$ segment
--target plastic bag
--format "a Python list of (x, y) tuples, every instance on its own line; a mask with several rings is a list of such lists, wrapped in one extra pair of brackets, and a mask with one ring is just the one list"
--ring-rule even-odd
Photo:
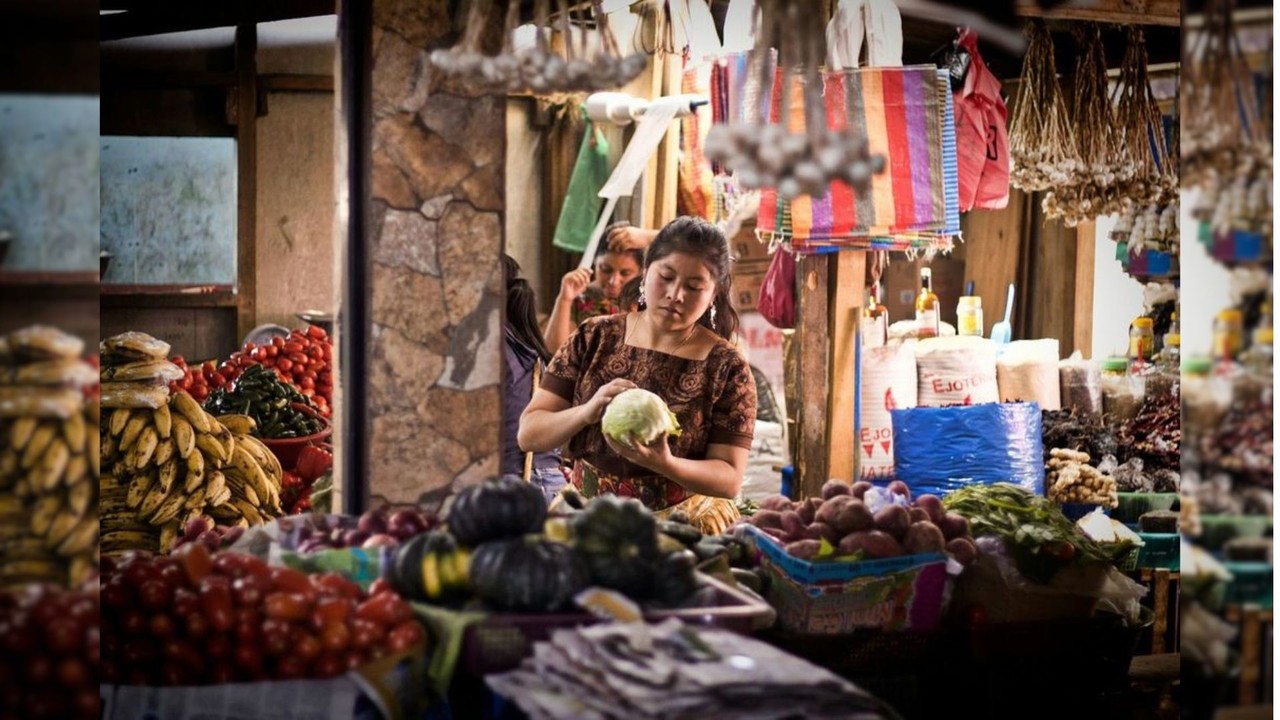
[(999, 396), (1002, 402), (1035, 402), (1040, 405), (1042, 410), (1053, 411), (1061, 408), (1058, 365), (1059, 359), (1059, 342), (1055, 339), (1013, 341), (1005, 346), (996, 364)]
[(900, 409), (891, 411), (894, 440), (895, 475), (907, 484), (913, 494), (930, 493), (940, 496), (971, 483), (1010, 482), (1038, 495), (1044, 495), (1044, 466), (1040, 407), (1034, 403), (989, 403), (965, 407)]
[(1101, 371), (1097, 363), (1091, 360), (1084, 360), (1080, 352), (1076, 351), (1068, 359), (1060, 361), (1058, 365), (1062, 409), (1096, 415), (1100, 415), (1103, 410)]
[(584, 252), (597, 222), (604, 200), (597, 195), (609, 178), (609, 145), (603, 134), (592, 122), (588, 122), (553, 236), (553, 246), (572, 252)]
[(795, 327), (796, 293), (795, 289), (796, 265), (794, 254), (780, 245), (774, 252), (762, 283), (757, 308), (763, 317), (771, 324), (781, 329), (790, 329)]

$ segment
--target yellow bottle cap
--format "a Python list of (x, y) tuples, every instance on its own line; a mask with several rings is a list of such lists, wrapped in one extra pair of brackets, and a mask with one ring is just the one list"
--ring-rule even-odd
[(1232, 323), (1243, 323), (1243, 313), (1238, 309), (1230, 308), (1232, 309), (1225, 309), (1219, 313), (1219, 318), (1225, 322)]
[(1154, 327), (1153, 319), (1148, 317), (1139, 317), (1134, 320), (1134, 326), (1141, 329), (1149, 329)]
[(1273, 344), (1273, 328), (1263, 328), (1258, 330), (1255, 336), (1255, 343), (1269, 345)]

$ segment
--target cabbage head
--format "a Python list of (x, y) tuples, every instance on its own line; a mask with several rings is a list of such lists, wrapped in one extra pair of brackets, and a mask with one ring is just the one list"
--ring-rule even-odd
[(681, 431), (675, 414), (671, 412), (663, 398), (647, 390), (634, 388), (626, 390), (614, 397), (607, 407), (601, 421), (603, 433), (616, 442), (632, 445), (636, 444), (649, 445), (655, 442), (662, 434), (679, 435)]

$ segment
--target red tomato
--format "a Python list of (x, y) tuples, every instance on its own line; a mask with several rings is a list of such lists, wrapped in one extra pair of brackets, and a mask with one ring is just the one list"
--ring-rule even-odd
[(308, 364), (309, 358), (304, 354), (300, 352), (296, 352), (288, 354), (288, 359), (296, 366), (304, 366)]
[(228, 381), (227, 376), (219, 372), (214, 372), (211, 378), (211, 383), (214, 387), (219, 388), (225, 386)]
[(209, 622), (202, 613), (197, 610), (186, 615), (185, 620), (186, 634), (194, 639), (201, 639), (205, 637), (209, 634)]
[(277, 592), (266, 595), (263, 602), (263, 609), (266, 616), (270, 618), (287, 621), (296, 621), (306, 619), (310, 610), (310, 603), (304, 594)]
[(199, 610), (199, 598), (195, 591), (184, 588), (180, 588), (174, 591), (173, 602), (173, 610), (177, 617), (185, 617), (190, 613), (195, 612)]
[(367, 620), (356, 618), (352, 623), (351, 643), (352, 647), (362, 650), (377, 645), (386, 635), (382, 627), (375, 623)]
[(217, 364), (215, 360), (207, 360), (202, 364), (202, 369), (206, 374), (214, 372), (217, 368)]
[[(164, 657), (171, 663), (177, 663), (193, 669), (201, 669), (204, 664), (204, 656), (200, 648), (188, 640), (177, 638), (172, 638), (164, 642)], [(206, 647), (212, 639), (204, 644)]]
[(265, 347), (266, 353), (267, 356), (272, 358), (277, 357), (280, 351), (280, 347), (274, 344)]
[(180, 355), (174, 355), (170, 361), (179, 366), (185, 368), (186, 362), (184, 357)]
[(173, 635), (176, 630), (176, 625), (172, 617), (167, 614), (161, 613), (155, 615), (150, 618), (148, 624), (151, 634), (158, 639), (165, 639)]
[(370, 597), (389, 592), (393, 594), (397, 594), (390, 582), (383, 578), (379, 578), (371, 584), (368, 593)]
[(284, 344), (282, 348), (285, 352), (290, 354), (302, 352), (303, 348), (302, 344), (296, 341), (289, 341)]
[(392, 653), (399, 654), (425, 641), (425, 632), (422, 627), (417, 621), (409, 620), (396, 626), (388, 635), (388, 648)]
[(233, 600), (231, 582), (228, 578), (219, 576), (208, 576), (200, 583), (199, 592), (201, 609), (207, 618), (211, 627), (220, 632), (229, 631), (234, 626), (235, 620), (233, 614)]
[(272, 345), (277, 348), (282, 348), (286, 342), (285, 338), (278, 336), (272, 337)]
[(346, 662), (344, 656), (333, 654), (325, 654), (320, 656), (312, 666), (312, 675), (317, 678), (331, 678), (343, 674), (346, 670)]
[(268, 356), (266, 348), (256, 348), (250, 353), (250, 357), (252, 360), (260, 362)]
[(84, 624), (71, 618), (56, 618), (45, 627), (45, 632), (48, 648), (56, 654), (62, 656), (78, 654), (82, 647), (84, 632)]
[(303, 389), (310, 389), (314, 390), (315, 386), (314, 380), (311, 378), (303, 376), (300, 382)]
[(324, 627), (321, 633), (321, 643), (325, 651), (330, 652), (340, 652), (348, 647), (351, 640), (351, 632), (347, 625), (343, 623), (335, 623)]
[(274, 677), (284, 680), (293, 679), (301, 679), (305, 677), (307, 668), (305, 662), (300, 658), (294, 655), (288, 655), (278, 658), (275, 664), (275, 670)]
[(263, 665), (263, 658), (258, 648), (246, 643), (238, 643), (234, 651), (233, 660), (240, 671), (240, 676), (247, 679), (254, 678), (262, 673)]
[(261, 637), (263, 650), (267, 655), (278, 656), (288, 652), (293, 642), (292, 632), (288, 623), (273, 619), (266, 619), (261, 626)]
[(257, 349), (257, 345), (251, 341), (250, 342), (246, 342), (242, 349), (246, 352), (251, 352), (256, 349)]
[(307, 326), (307, 334), (314, 339), (322, 340), (327, 337), (326, 331), (321, 327), (314, 325)]
[(356, 612), (357, 617), (377, 623), (385, 627), (393, 627), (412, 619), (412, 611), (408, 604), (397, 595), (385, 593), (370, 598), (359, 605)]
[(243, 608), (257, 608), (270, 588), (270, 580), (252, 575), (246, 575), (235, 580), (233, 584), (233, 591), (236, 603)]
[(234, 646), (227, 635), (215, 634), (207, 640), (201, 647), (202, 652), (212, 658), (217, 659), (226, 659), (231, 655)]
[(308, 594), (314, 592), (310, 577), (295, 569), (280, 567), (270, 567), (269, 576), (273, 587), (278, 591)]
[(65, 688), (74, 689), (88, 684), (89, 676), (88, 668), (83, 660), (76, 658), (65, 658), (58, 664), (57, 675), (59, 681)]
[(276, 366), (282, 371), (289, 372), (292, 368), (293, 364), (291, 360), (287, 358), (280, 358)]
[(360, 586), (335, 572), (327, 572), (311, 577), (312, 585), (317, 589), (339, 597), (355, 600), (359, 599), (361, 594)]
[(53, 678), (55, 671), (55, 664), (53, 659), (48, 656), (41, 655), (31, 659), (27, 662), (26, 675), (28, 681), (35, 685), (44, 685), (49, 683)]
[(314, 629), (319, 630), (332, 625), (345, 625), (350, 619), (353, 613), (353, 604), (350, 599), (330, 596), (322, 598), (316, 603), (311, 615), (311, 622)]
[(292, 653), (305, 662), (310, 663), (319, 656), (322, 648), (321, 640), (314, 635), (304, 631), (300, 631), (293, 637)]

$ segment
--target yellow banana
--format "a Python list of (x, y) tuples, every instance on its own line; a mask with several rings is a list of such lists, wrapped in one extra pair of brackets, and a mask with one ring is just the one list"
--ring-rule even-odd
[(21, 458), (18, 450), (14, 447), (7, 447), (0, 454), (0, 478), (11, 478), (16, 475), (20, 467)]
[(48, 532), (44, 537), (45, 541), (45, 547), (50, 550), (56, 549), (76, 530), (78, 525), (91, 522), (94, 527), (94, 535), (96, 536), (98, 521), (97, 517), (89, 516), (81, 518), (69, 513), (60, 513), (55, 518)]
[(160, 438), (167, 439), (170, 437), (172, 426), (172, 416), (168, 405), (162, 405), (152, 411), (153, 423)]
[(176, 520), (171, 520), (161, 525), (159, 537), (159, 548), (162, 553), (168, 552), (176, 543), (180, 528), (180, 523)]
[(222, 471), (216, 470), (208, 473), (207, 480), (205, 484), (206, 498), (212, 498), (220, 495), (224, 489), (228, 487), (226, 476)]
[(70, 450), (74, 453), (78, 453), (84, 450), (87, 432), (83, 414), (76, 413), (70, 416), (62, 425), (62, 434)]
[(109, 434), (118, 437), (122, 434), (126, 425), (130, 419), (132, 411), (126, 408), (119, 408), (112, 411), (109, 421)]
[(190, 395), (184, 392), (179, 392), (172, 396), (172, 405), (190, 424), (195, 431), (203, 433), (209, 433), (213, 430), (210, 426), (210, 417)]
[(186, 500), (182, 505), (182, 509), (193, 510), (198, 509), (204, 505), (208, 494), (208, 486), (206, 485), (196, 489), (196, 491), (187, 496)]
[(266, 477), (261, 468), (254, 460), (247, 450), (239, 446), (233, 453), (232, 464), (236, 469), (242, 473), (259, 498), (260, 503), (270, 503), (273, 487)]
[(180, 488), (174, 487), (167, 494), (161, 490), (156, 482), (146, 495), (138, 509), (138, 518), (152, 522), (154, 517), (161, 507), (172, 498), (176, 497), (180, 498), (185, 497), (185, 493), (181, 492)]
[(228, 414), (215, 417), (217, 421), (233, 433), (241, 435), (248, 435), (255, 431), (257, 425), (255, 420), (251, 416), (242, 414)]
[(162, 466), (170, 461), (174, 456), (174, 444), (172, 439), (164, 439), (159, 441), (152, 457), (152, 463), (158, 466)]
[(86, 438), (86, 450), (85, 454), (88, 459), (90, 469), (94, 477), (101, 477), (101, 465), (100, 438), (98, 434), (89, 432)]
[(131, 416), (120, 437), (119, 447), (121, 451), (125, 451), (129, 450), (141, 435), (144, 428), (148, 427), (148, 418), (146, 412), (140, 412)]
[(269, 478), (273, 480), (278, 489), (283, 479), (283, 468), (275, 454), (270, 450), (257, 438), (250, 435), (239, 435), (236, 439), (238, 446), (243, 446), (253, 457)]
[(63, 508), (63, 500), (60, 494), (49, 494), (41, 497), (37, 500), (31, 511), (30, 529), (33, 535), (43, 537), (49, 533), (54, 521)]
[(216, 507), (225, 505), (232, 499), (233, 494), (229, 486), (225, 485), (215, 493), (211, 491), (206, 493), (206, 502), (211, 507)]
[(86, 403), (85, 407), (87, 420), (95, 425), (101, 423), (101, 405), (100, 401), (92, 400)]
[(135, 461), (133, 465), (136, 469), (141, 470), (147, 467), (151, 462), (154, 453), (158, 445), (158, 438), (155, 428), (151, 426), (147, 426), (141, 434), (134, 447)]
[(152, 497), (153, 488), (162, 499), (165, 492), (155, 488), (157, 478), (148, 472), (135, 477), (129, 486), (126, 503), (131, 509), (140, 510), (146, 500)]
[(158, 466), (157, 481), (161, 487), (163, 492), (167, 494), (172, 490), (178, 475), (179, 465), (177, 458), (170, 458), (167, 462)]
[(194, 452), (186, 457), (186, 466), (187, 470), (184, 488), (184, 492), (190, 492), (204, 483), (205, 479), (205, 464), (203, 455), (198, 452)]
[(174, 519), (183, 508), (188, 496), (182, 493), (174, 492), (167, 498), (148, 520), (154, 525), (161, 525)]
[(231, 503), (240, 513), (245, 520), (251, 525), (263, 524), (264, 520), (257, 508), (245, 500), (237, 498), (232, 498)]
[(13, 448), (22, 449), (27, 445), (39, 423), (37, 419), (33, 417), (23, 417), (15, 419), (10, 429), (10, 446)]
[(109, 464), (117, 458), (119, 454), (118, 438), (114, 435), (108, 434), (104, 440), (103, 438), (100, 452), (102, 461)]
[(42, 457), (57, 434), (55, 427), (52, 423), (44, 423), (39, 425), (33, 433), (22, 454), (21, 466), (22, 470), (31, 470)]
[(58, 554), (64, 557), (74, 556), (89, 551), (98, 539), (99, 535), (99, 524), (96, 517), (89, 516), (83, 518), (77, 522), (57, 547)]
[(211, 506), (208, 511), (209, 515), (223, 525), (232, 523), (242, 517), (241, 513), (231, 500)]
[(86, 478), (89, 470), (89, 462), (87, 456), (83, 454), (72, 455), (68, 462), (63, 477), (63, 485), (72, 486)]
[(72, 512), (78, 515), (86, 515), (91, 508), (94, 491), (93, 484), (87, 479), (69, 487), (67, 495), (67, 502), (68, 506)]
[(172, 433), (178, 454), (184, 459), (194, 452), (195, 446), (195, 432), (191, 424), (181, 415), (172, 416)]
[(219, 467), (228, 462), (231, 458), (225, 454), (226, 450), (224, 446), (218, 442), (217, 438), (210, 434), (198, 433), (195, 437), (195, 442), (196, 446), (215, 466)]
[(56, 437), (49, 445), (37, 466), (32, 469), (28, 477), (32, 485), (32, 490), (36, 492), (45, 493), (51, 492), (58, 488), (61, 483), (70, 458), (70, 453), (64, 440), (60, 437)]

